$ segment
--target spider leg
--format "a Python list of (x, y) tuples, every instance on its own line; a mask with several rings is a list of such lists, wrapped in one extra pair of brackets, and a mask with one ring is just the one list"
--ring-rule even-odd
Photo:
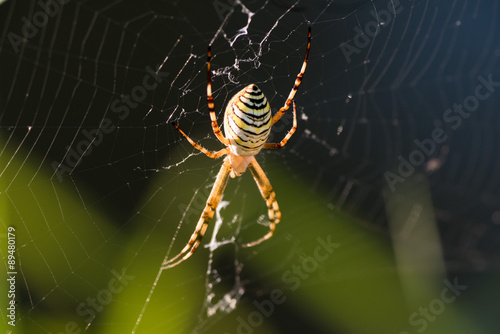
[(195, 142), (180, 129), (175, 123), (171, 123), (189, 142), (191, 145), (209, 157), (215, 159), (220, 157), (223, 155), (228, 153), (228, 149), (226, 148), (220, 150), (216, 152), (213, 152), (209, 151), (200, 145)]
[(267, 177), (257, 161), (253, 158), (248, 167), (251, 172), (264, 199), (268, 208), (269, 224), (269, 232), (258, 240), (242, 245), (242, 247), (251, 247), (257, 245), (266, 240), (270, 238), (274, 233), (275, 229), (275, 225), (280, 222), (281, 217), (281, 213), (278, 204), (276, 200), (276, 195)]
[(207, 86), (207, 100), (210, 113), (211, 123), (214, 133), (221, 143), (228, 146), (229, 141), (224, 137), (218, 125), (215, 112), (215, 108), (213, 99), (212, 95), (211, 78), (211, 48), (209, 45), (208, 49), (207, 64), (207, 77), (208, 81)]
[(308, 34), (308, 39), (305, 57), (302, 67), (299, 73), (296, 78), (294, 85), (284, 105), (273, 117), (272, 121), (272, 125), (276, 123), (284, 114), (288, 110), (297, 91), (302, 81), (303, 76), (305, 72), (308, 60), (309, 52), (311, 44), (311, 28), (309, 25)]
[(164, 259), (161, 269), (167, 269), (176, 266), (190, 257), (198, 248), (205, 233), (209, 223), (213, 217), (227, 184), (228, 178), (231, 168), (228, 157), (226, 157), (223, 163), (215, 181), (211, 192), (207, 200), (205, 208), (189, 241), (179, 254), (170, 260)]
[(277, 143), (267, 143), (263, 145), (264, 150), (265, 149), (275, 149), (280, 148), (286, 145), (286, 144), (292, 135), (293, 135), (297, 128), (296, 107), (295, 102), (293, 102), (293, 126), (282, 140), (281, 142)]

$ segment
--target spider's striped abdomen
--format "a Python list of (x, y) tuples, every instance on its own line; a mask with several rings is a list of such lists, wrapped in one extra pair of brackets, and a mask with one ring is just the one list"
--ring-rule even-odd
[(232, 153), (239, 156), (252, 156), (257, 154), (267, 140), (270, 132), (272, 116), (269, 104), (267, 99), (259, 88), (255, 84), (251, 84), (240, 91), (230, 100), (226, 108), (224, 118), (224, 128), (225, 136), (229, 141), (229, 147)]

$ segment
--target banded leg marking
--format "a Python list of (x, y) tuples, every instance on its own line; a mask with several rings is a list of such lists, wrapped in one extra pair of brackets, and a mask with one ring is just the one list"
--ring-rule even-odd
[(207, 200), (206, 206), (198, 222), (195, 230), (186, 246), (173, 258), (169, 260), (165, 259), (162, 265), (161, 269), (167, 269), (175, 266), (189, 258), (198, 248), (205, 233), (209, 223), (212, 219), (226, 186), (231, 168), (228, 157), (226, 157), (217, 176), (217, 177), (211, 192)]
[(276, 195), (267, 177), (254, 157), (248, 167), (252, 174), (256, 182), (262, 196), (265, 201), (268, 208), (269, 224), (269, 232), (258, 240), (241, 245), (244, 247), (252, 247), (259, 244), (264, 241), (270, 238), (275, 233), (276, 224), (280, 222), (281, 218), (281, 213), (276, 199)]

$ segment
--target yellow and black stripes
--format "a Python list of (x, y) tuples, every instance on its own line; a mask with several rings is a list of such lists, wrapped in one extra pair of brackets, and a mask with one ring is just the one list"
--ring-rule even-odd
[(272, 119), (270, 107), (267, 99), (259, 88), (255, 84), (251, 84), (240, 91), (230, 100), (226, 108), (224, 118), (224, 126), (225, 138), (229, 140), (229, 147), (232, 153), (241, 156), (249, 156), (257, 154), (267, 140), (269, 135)]

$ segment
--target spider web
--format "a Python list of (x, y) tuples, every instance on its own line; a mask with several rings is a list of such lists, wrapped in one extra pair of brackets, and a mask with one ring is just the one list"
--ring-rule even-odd
[[(499, 297), (498, 282), (500, 228), (499, 91), (499, 1), (322, 0), (308, 1), (258, 0), (170, 1), (0, 0), (0, 186), (1, 254), (5, 269), (0, 310), (6, 333), (422, 333), (495, 333), (498, 329), (494, 311)], [(247, 250), (239, 246), (267, 233), (267, 210), (250, 174), (231, 180), (199, 250), (188, 261), (168, 270), (159, 270), (164, 257), (172, 258), (187, 242), (201, 214), (222, 160), (211, 160), (193, 148), (169, 123), (174, 121), (193, 139), (213, 152), (221, 148), (211, 129), (206, 98), (206, 54), (209, 43), (212, 47), (212, 84), (219, 125), (228, 100), (245, 85), (255, 83), (264, 91), (275, 113), (285, 101), (303, 61), (309, 24), (312, 28), (312, 46), (305, 78), (296, 95), (298, 130), (283, 149), (263, 152), (256, 156), (274, 187), (283, 217), (272, 239)], [(293, 124), (290, 112), (272, 128), (270, 141), (278, 142)]]

